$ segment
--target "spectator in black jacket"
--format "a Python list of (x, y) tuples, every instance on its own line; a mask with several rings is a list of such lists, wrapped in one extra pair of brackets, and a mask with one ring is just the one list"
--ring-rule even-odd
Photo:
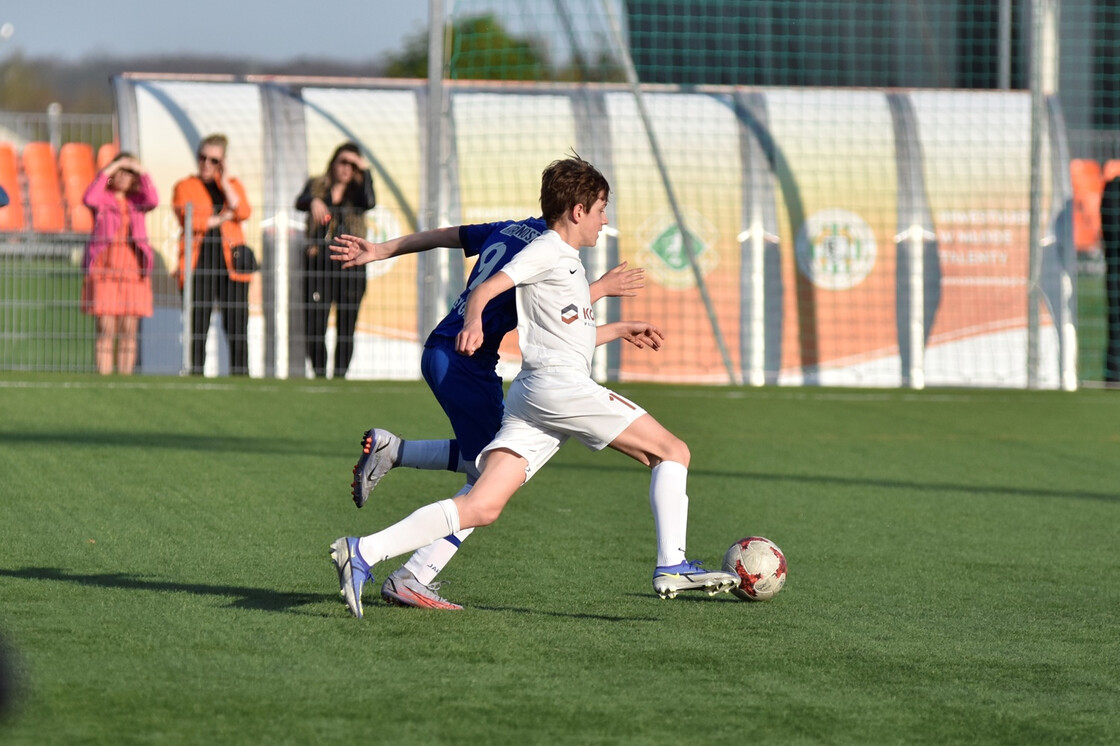
[(1120, 383), (1120, 176), (1108, 182), (1105, 187), (1101, 203), (1102, 242), (1106, 266), (1105, 281), (1107, 318), (1107, 345), (1104, 369), (1105, 381), (1111, 383)]
[(339, 263), (330, 261), (329, 245), (334, 236), (344, 234), (367, 236), (365, 213), (376, 205), (371, 173), (355, 142), (345, 142), (334, 151), (325, 174), (310, 178), (296, 201), (296, 209), (309, 213), (306, 231), (307, 239), (303, 261), (306, 314), (307, 351), (317, 378), (327, 374), (327, 353), (325, 337), (331, 306), (335, 304), (337, 341), (334, 358), (334, 378), (345, 378), (353, 353), (353, 339), (359, 308), (366, 289), (365, 271), (361, 266), (342, 270)]

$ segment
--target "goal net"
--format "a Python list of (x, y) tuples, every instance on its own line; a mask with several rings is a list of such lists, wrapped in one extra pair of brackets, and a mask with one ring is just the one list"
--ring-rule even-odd
[(1019, 2), (1004, 16), (995, 4), (698, 0), (693, 2), (569, 0), (542, 2), (463, 0), (450, 4), (445, 23), (448, 116), (459, 183), (477, 187), (462, 193), (455, 220), (519, 217), (533, 211), (539, 173), (548, 162), (573, 150), (597, 164), (612, 183), (611, 234), (587, 257), (601, 269), (618, 260), (646, 268), (648, 284), (637, 298), (623, 300), (610, 312), (653, 320), (667, 332), (669, 343), (657, 356), (620, 348), (609, 362), (608, 376), (634, 380), (893, 386), (970, 385), (1069, 387), (1075, 379), (1069, 199), (1064, 132), (1056, 100), (1032, 98), (1026, 43), (1033, 29)]

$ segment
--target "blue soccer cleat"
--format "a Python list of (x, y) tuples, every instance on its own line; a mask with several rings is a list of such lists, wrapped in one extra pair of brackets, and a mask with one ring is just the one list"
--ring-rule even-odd
[(361, 597), (364, 584), (373, 580), (371, 569), (362, 558), (358, 550), (358, 537), (343, 537), (338, 539), (331, 545), (330, 554), (338, 572), (340, 591), (350, 612), (357, 618), (363, 618), (363, 611)]
[(671, 566), (657, 566), (653, 576), (653, 588), (662, 599), (673, 598), (682, 590), (704, 590), (710, 595), (727, 592), (738, 586), (739, 580), (738, 576), (727, 572), (706, 570), (701, 566), (702, 562), (695, 560), (686, 560), (685, 562)]

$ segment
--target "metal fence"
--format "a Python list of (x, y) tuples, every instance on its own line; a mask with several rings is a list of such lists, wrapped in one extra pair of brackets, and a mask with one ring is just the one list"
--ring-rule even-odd
[[(835, 3), (825, 0), (706, 0), (697, 2), (650, 1), (621, 3), (631, 53), (644, 82), (703, 84), (866, 86), (987, 89), (1045, 88), (1056, 95), (1064, 115), (1068, 159), (1120, 160), (1120, 95), (1114, 81), (1120, 66), (1120, 9), (1105, 0), (1068, 0), (1061, 4), (1060, 20), (1039, 37), (1034, 26), (1041, 10), (1049, 14), (1058, 5), (1052, 0), (948, 0), (909, 4), (864, 0)], [(500, 79), (601, 82), (622, 80), (619, 54), (604, 15), (609, 3), (569, 1), (465, 0), (447, 5), (445, 38), (450, 42), (444, 74), (450, 79)], [(92, 370), (93, 324), (78, 308), (82, 236), (0, 235), (0, 370)], [(1106, 307), (1100, 251), (1078, 252), (1077, 305), (1078, 373), (1082, 382), (1101, 379)], [(0, 113), (0, 140), (100, 144), (115, 139), (114, 118), (51, 112), (34, 114)], [(152, 366), (181, 348), (181, 299), (173, 282), (157, 282), (157, 315), (142, 326), (141, 371), (171, 372), (171, 365)], [(269, 295), (284, 283), (300, 283), (299, 276), (277, 278), (267, 266), (253, 295), (251, 326), (263, 341), (292, 319), (291, 346), (301, 346), (299, 302), (267, 315), (260, 309), (285, 299)], [(393, 299), (414, 291), (404, 284), (390, 288), (380, 281), (370, 286), (377, 315), (399, 315)], [(151, 232), (163, 242), (175, 241), (177, 225), (165, 206), (148, 218)], [(270, 358), (280, 354), (263, 343), (253, 345), (252, 374), (271, 375)], [(749, 79), (713, 80), (706, 74), (746, 74)], [(667, 120), (683, 122), (689, 113), (677, 108)], [(468, 24), (469, 18), (489, 15), (493, 22)], [(504, 45), (519, 50), (516, 55), (493, 52)], [(427, 189), (442, 189), (429, 171)], [(432, 201), (425, 214), (436, 215), (440, 208)], [(420, 331), (401, 342), (417, 344)], [(377, 356), (398, 353), (379, 348)]]
[(14, 112), (0, 111), (0, 141), (7, 141), (19, 145), (29, 142), (49, 142), (57, 153), (66, 142), (89, 143), (95, 150), (104, 144), (114, 142), (116, 133), (115, 116), (105, 114), (75, 114), (63, 113), (57, 106), (53, 106), (44, 113)]

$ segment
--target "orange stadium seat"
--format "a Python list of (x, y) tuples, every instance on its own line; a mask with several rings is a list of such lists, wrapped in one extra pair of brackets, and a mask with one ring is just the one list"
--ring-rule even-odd
[(0, 184), (8, 195), (10, 200), (8, 205), (0, 209), (0, 232), (19, 232), (25, 230), (24, 215), (15, 148), (10, 142), (0, 142)]
[(1101, 234), (1100, 205), (1104, 184), (1101, 165), (1098, 161), (1091, 159), (1070, 159), (1070, 171), (1073, 194), (1073, 239), (1077, 251), (1089, 251), (1100, 248)]
[(70, 230), (77, 233), (88, 233), (92, 231), (93, 223), (93, 213), (83, 204), (83, 196), (95, 174), (93, 147), (86, 143), (71, 142), (62, 145), (59, 154), (59, 166), (61, 174), (63, 198)]
[(44, 233), (62, 233), (65, 229), (65, 216), (55, 155), (52, 146), (46, 142), (32, 142), (25, 145), (21, 154), (25, 177), (27, 181), (32, 231)]
[(119, 151), (119, 146), (115, 143), (105, 143), (99, 147), (96, 160), (96, 169), (99, 171), (104, 168), (115, 158)]

